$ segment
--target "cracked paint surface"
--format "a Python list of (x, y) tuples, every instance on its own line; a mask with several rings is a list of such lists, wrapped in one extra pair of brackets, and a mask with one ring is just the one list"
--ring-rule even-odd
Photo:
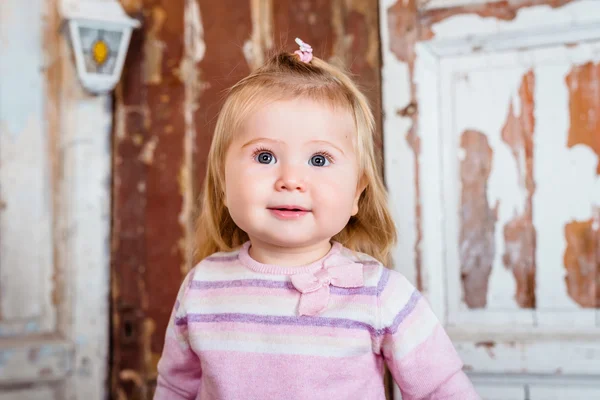
[[(564, 236), (567, 244), (564, 254), (564, 265), (566, 272), (565, 281), (569, 297), (584, 308), (600, 308), (600, 242), (599, 237), (600, 211), (596, 206), (592, 216), (589, 220), (581, 221), (571, 221), (564, 226)], [(569, 113), (570, 121), (567, 144), (567, 149), (578, 145), (585, 146), (591, 149), (600, 158), (600, 63), (589, 62), (584, 64), (574, 66), (565, 78), (569, 96)], [(596, 175), (600, 174), (600, 161), (596, 168)]]
[(414, 253), (415, 277), (414, 285), (421, 290), (425, 289), (421, 262), (422, 256), (420, 248), (423, 235), (423, 230), (421, 217), (420, 174), (419, 158), (420, 154), (420, 138), (418, 132), (418, 106), (416, 102), (416, 88), (414, 81), (415, 44), (419, 38), (418, 34), (420, 26), (417, 9), (417, 2), (413, 0), (404, 1), (399, 0), (386, 10), (388, 22), (390, 41), (390, 51), (395, 55), (397, 60), (408, 65), (408, 79), (406, 83), (410, 88), (410, 102), (402, 109), (395, 112), (400, 116), (412, 119), (412, 124), (405, 135), (405, 139), (414, 156), (413, 168), (414, 172), (413, 182), (415, 189), (415, 225), (416, 237), (413, 245)]
[(569, 103), (570, 125), (569, 129), (567, 147), (570, 148), (577, 145), (583, 145), (589, 147), (599, 158), (596, 173), (600, 175), (600, 63), (587, 62), (586, 64), (575, 66), (566, 77), (566, 82), (569, 92)]
[(535, 228), (532, 221), (533, 207), (532, 199), (535, 191), (533, 149), (533, 137), (535, 124), (533, 95), (534, 91), (535, 79), (533, 72), (529, 71), (523, 78), (519, 89), (520, 109), (520, 114), (516, 115), (513, 102), (510, 103), (508, 115), (502, 131), (502, 139), (510, 148), (516, 163), (519, 176), (519, 184), (526, 194), (524, 211), (520, 214), (516, 214), (504, 227), (505, 251), (503, 255), (503, 262), (506, 268), (512, 270), (516, 283), (515, 299), (521, 308), (535, 308), (536, 262), (535, 258), (536, 238)]
[(600, 215), (597, 209), (596, 217), (586, 221), (573, 221), (565, 225), (564, 231), (565, 239), (567, 244), (564, 256), (564, 263), (566, 271), (565, 281), (568, 295), (578, 304), (582, 307), (587, 308), (600, 308), (600, 236), (599, 232), (600, 226)]
[(493, 163), (493, 152), (484, 133), (473, 130), (466, 130), (461, 136), (460, 145), (465, 157), (460, 161), (461, 192), (460, 219), (461, 223), (460, 232), (460, 242), (461, 280), (463, 291), (464, 301), (469, 308), (482, 308), (486, 306), (489, 280), (495, 255), (495, 248), (494, 237), (497, 218), (497, 204), (493, 209), (489, 204), (487, 196), (488, 182)]

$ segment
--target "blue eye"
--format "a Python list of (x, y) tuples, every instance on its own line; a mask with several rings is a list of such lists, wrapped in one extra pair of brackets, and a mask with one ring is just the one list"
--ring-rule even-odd
[(309, 163), (310, 165), (320, 167), (327, 166), (331, 163), (330, 162), (325, 155), (318, 154), (314, 155), (310, 158)]
[(264, 164), (274, 164), (276, 160), (272, 153), (264, 151), (265, 152), (261, 152), (255, 156), (255, 160), (259, 163)]

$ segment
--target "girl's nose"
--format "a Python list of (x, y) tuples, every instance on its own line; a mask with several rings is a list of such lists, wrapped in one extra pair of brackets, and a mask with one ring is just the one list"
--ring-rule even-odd
[(301, 172), (296, 168), (288, 166), (282, 168), (281, 173), (275, 184), (275, 189), (278, 191), (297, 191), (304, 192), (306, 187), (305, 180), (301, 175)]

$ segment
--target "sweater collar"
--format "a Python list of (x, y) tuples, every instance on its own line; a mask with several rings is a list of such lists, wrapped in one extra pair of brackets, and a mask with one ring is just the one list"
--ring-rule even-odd
[(293, 275), (303, 273), (312, 273), (323, 267), (326, 261), (332, 257), (340, 254), (342, 246), (339, 242), (332, 241), (332, 247), (326, 255), (310, 264), (299, 266), (286, 267), (277, 265), (265, 264), (259, 262), (255, 260), (249, 255), (250, 241), (246, 241), (240, 249), (239, 255), (239, 259), (242, 264), (253, 271), (261, 273), (281, 275)]

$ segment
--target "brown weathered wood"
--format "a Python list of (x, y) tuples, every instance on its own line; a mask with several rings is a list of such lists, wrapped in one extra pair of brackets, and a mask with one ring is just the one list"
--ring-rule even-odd
[[(192, 101), (196, 137), (194, 152), (194, 169), (193, 180), (195, 188), (194, 193), (198, 194), (203, 181), (206, 169), (206, 161), (218, 113), (223, 101), (226, 89), (245, 76), (249, 74), (250, 67), (244, 55), (244, 44), (251, 39), (252, 32), (251, 1), (227, 0), (218, 1), (206, 0), (200, 0), (199, 4), (204, 32), (204, 41), (206, 48), (206, 52), (203, 58), (197, 65), (198, 77), (196, 96)], [(199, 196), (195, 195), (194, 200)]]
[(114, 149), (112, 261), (113, 283), (113, 395), (129, 398), (147, 398), (151, 395), (148, 384), (155, 378), (156, 362), (161, 352), (164, 335), (175, 295), (182, 278), (181, 268), (186, 258), (180, 242), (185, 241), (185, 230), (179, 219), (183, 206), (183, 194), (178, 178), (184, 162), (185, 122), (183, 112), (185, 88), (178, 71), (183, 55), (183, 20), (184, 0), (145, 2), (142, 10), (144, 22), (142, 29), (134, 34), (130, 48), (121, 86), (117, 95)]
[[(379, 35), (379, 9), (372, 1), (364, 0), (355, 0), (345, 3), (349, 5), (344, 20), (345, 35), (350, 36), (352, 41), (346, 51), (346, 67), (350, 70), (358, 84), (369, 100), (376, 120), (375, 145), (382, 163), (383, 140), (382, 132), (381, 77), (381, 57)], [(383, 174), (383, 162), (380, 167)]]

